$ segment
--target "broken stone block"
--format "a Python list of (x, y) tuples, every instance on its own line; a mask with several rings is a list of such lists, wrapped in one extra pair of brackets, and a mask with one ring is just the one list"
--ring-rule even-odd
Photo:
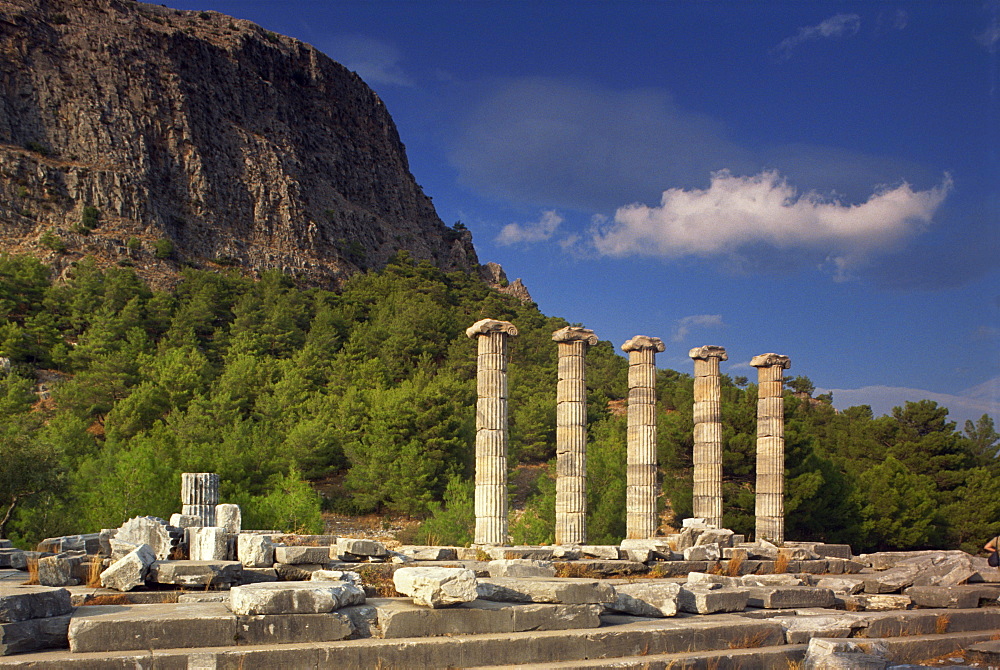
[(579, 548), (580, 552), (584, 557), (608, 560), (617, 560), (621, 558), (619, 547), (612, 545), (581, 545)]
[(274, 548), (274, 556), (275, 562), (292, 565), (309, 564), (322, 564), (329, 563), (331, 559), (330, 555), (331, 547), (327, 546), (278, 546)]
[(716, 561), (721, 559), (721, 547), (717, 544), (705, 544), (688, 547), (683, 550), (684, 560), (689, 561)]
[(202, 523), (201, 517), (197, 515), (183, 514), (176, 513), (171, 515), (169, 521), (169, 525), (183, 529), (195, 527), (200, 527)]
[(8, 623), (57, 616), (70, 613), (72, 609), (70, 593), (67, 589), (42, 586), (16, 584), (18, 585), (0, 585), (0, 623)]
[(40, 552), (62, 553), (68, 551), (78, 551), (90, 554), (98, 553), (100, 546), (100, 533), (91, 533), (89, 534), (63, 536), (52, 538), (47, 538), (41, 541), (36, 548)]
[(393, 575), (394, 586), (397, 591), (413, 598), (414, 604), (435, 608), (444, 607), (472, 601), (477, 598), (477, 580), (474, 572), (461, 568), (429, 568), (414, 567), (397, 569)]
[(888, 661), (881, 656), (864, 652), (860, 646), (848, 640), (828, 639), (818, 637), (810, 639), (805, 658), (802, 664), (803, 670), (885, 670), (888, 666)]
[(930, 608), (947, 608), (970, 609), (979, 607), (980, 600), (989, 600), (996, 601), (996, 589), (988, 587), (974, 586), (912, 586), (905, 590), (904, 595), (910, 598), (913, 605), (917, 607)]
[(673, 583), (632, 583), (615, 585), (616, 598), (613, 603), (606, 606), (610, 609), (638, 616), (651, 617), (671, 617), (677, 614), (679, 596), (681, 588), (679, 584)]
[(39, 585), (47, 586), (76, 586), (79, 582), (73, 575), (75, 566), (83, 561), (84, 555), (65, 557), (56, 555), (40, 558), (37, 565)]
[(912, 605), (910, 597), (904, 595), (884, 594), (873, 595), (865, 593), (849, 597), (864, 611), (882, 611), (903, 610), (910, 609)]
[(479, 580), (477, 591), (480, 598), (500, 602), (527, 602), (577, 604), (607, 604), (615, 601), (615, 589), (608, 583), (597, 580), (570, 578), (551, 579), (531, 578), (485, 578)]
[(241, 508), (236, 504), (220, 504), (216, 506), (215, 525), (223, 527), (227, 533), (238, 534), (241, 530), (242, 521)]
[(238, 558), (246, 567), (263, 568), (271, 568), (275, 562), (274, 557), (274, 546), (269, 537), (264, 535), (240, 533), (237, 539), (237, 552)]
[(574, 545), (552, 545), (553, 559), (564, 560), (576, 560), (581, 558), (582, 554), (580, 546)]
[(528, 559), (502, 559), (488, 562), (488, 570), (491, 577), (555, 577), (556, 569), (551, 561), (539, 561)]
[(439, 561), (458, 560), (457, 553), (454, 547), (422, 546), (402, 546), (397, 551), (402, 554), (419, 561)]
[(694, 585), (699, 584), (714, 584), (732, 587), (740, 587), (744, 585), (743, 579), (739, 577), (735, 577), (699, 572), (689, 572), (686, 583)]
[(726, 529), (709, 528), (702, 531), (695, 541), (695, 546), (712, 544), (716, 544), (721, 548), (725, 548), (732, 547), (732, 542), (734, 534), (732, 530)]
[(68, 647), (68, 630), (71, 618), (69, 614), (57, 616), (45, 617), (7, 623), (0, 623), (0, 656), (4, 656), (49, 649), (63, 649)]
[(137, 545), (145, 544), (150, 546), (156, 556), (157, 560), (164, 560), (169, 558), (171, 553), (183, 538), (183, 530), (168, 525), (165, 520), (147, 516), (129, 519), (119, 528), (115, 538), (120, 541), (131, 543)]
[(10, 557), (11, 567), (18, 570), (27, 571), (29, 563), (36, 562), (40, 559), (54, 554), (48, 552), (26, 551), (11, 553)]
[(280, 582), (251, 584), (233, 587), (230, 593), (230, 608), (237, 615), (275, 614), (306, 614), (331, 612), (344, 607), (363, 604), (365, 600), (364, 591), (358, 587), (347, 582)]
[(779, 554), (779, 550), (777, 546), (765, 540), (759, 540), (752, 543), (743, 543), (734, 546), (747, 550), (748, 558), (759, 560), (776, 560)]
[(849, 595), (859, 593), (864, 590), (864, 580), (860, 578), (840, 577), (824, 577), (815, 582), (815, 586), (822, 588), (827, 588), (838, 594), (847, 594)]
[(13, 544), (11, 540), (6, 538), (0, 538), (0, 549), (6, 549), (13, 548)]
[(482, 548), (492, 560), (513, 559), (551, 560), (555, 557), (552, 547), (516, 546), (507, 547), (501, 546), (491, 546)]
[(268, 582), (274, 582), (278, 581), (278, 574), (276, 569), (272, 568), (251, 568), (243, 566), (241, 584), (246, 584)]
[(198, 561), (225, 561), (228, 557), (228, 534), (222, 526), (207, 526), (205, 527), (192, 527), (188, 529), (189, 537), (189, 555), (191, 560)]
[(313, 572), (323, 569), (331, 569), (332, 563), (314, 564), (297, 564), (275, 563), (273, 566), (280, 581), (309, 581)]
[[(647, 560), (640, 562), (645, 562), (659, 558), (659, 559), (670, 560), (673, 556), (673, 552), (667, 543), (665, 538), (652, 538), (648, 539), (623, 539), (619, 546), (624, 552), (649, 552)], [(636, 557), (631, 560), (638, 560)]]
[(388, 556), (388, 551), (382, 543), (373, 540), (338, 537), (336, 547), (336, 555), (334, 556), (332, 550), (328, 559), (333, 558), (347, 561), (356, 560), (359, 558), (383, 558)]
[(112, 538), (109, 540), (110, 550), (109, 556), (113, 562), (119, 560), (137, 549), (141, 545), (116, 539)]
[(720, 585), (706, 584), (687, 584), (682, 586), (678, 598), (678, 610), (685, 612), (703, 614), (710, 614), (718, 612), (731, 612), (742, 611), (747, 607), (748, 594), (747, 590), (740, 588), (725, 587)]
[(833, 606), (835, 599), (832, 590), (807, 586), (754, 586), (745, 588), (748, 594), (747, 606), (769, 609), (802, 608), (814, 607), (823, 608)]
[(865, 593), (878, 594), (898, 593), (904, 588), (912, 585), (914, 580), (920, 572), (920, 567), (915, 565), (900, 565), (893, 568), (865, 576)]
[(115, 562), (101, 574), (101, 585), (106, 588), (110, 588), (120, 591), (128, 591), (144, 584), (150, 566), (157, 560), (155, 552), (149, 545), (143, 544), (122, 558)]
[(102, 529), (99, 533), (99, 554), (106, 557), (111, 557), (112, 552), (110, 540), (116, 536), (118, 529)]
[(802, 578), (792, 574), (784, 573), (775, 574), (747, 575), (739, 578), (744, 586), (810, 586)]
[(311, 574), (310, 581), (344, 581), (360, 587), (363, 585), (361, 576), (357, 572), (351, 571), (329, 570), (317, 570)]
[(156, 561), (150, 566), (147, 576), (147, 581), (155, 583), (208, 588), (223, 588), (242, 581), (243, 565), (237, 561), (177, 560), (170, 561)]
[(0, 547), (0, 568), (12, 568), (11, 561), (13, 554), (18, 553), (23, 553), (22, 550), (9, 547)]
[(805, 644), (813, 638), (847, 638), (851, 636), (855, 628), (863, 626), (858, 618), (841, 615), (833, 616), (777, 616), (769, 620), (778, 621), (785, 629), (786, 644)]

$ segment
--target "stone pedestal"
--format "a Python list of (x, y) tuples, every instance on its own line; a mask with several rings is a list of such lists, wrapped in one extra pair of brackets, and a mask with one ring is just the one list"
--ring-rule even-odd
[(483, 545), (502, 545), (507, 543), (507, 463), (508, 441), (507, 380), (507, 338), (518, 334), (513, 323), (484, 318), (466, 330), (467, 337), (478, 339), (476, 435), (475, 543)]
[(691, 349), (689, 355), (694, 361), (694, 396), (693, 419), (694, 426), (693, 467), (693, 516), (705, 519), (707, 524), (722, 527), (722, 455), (721, 393), (719, 363), (728, 359), (725, 348), (709, 345)]
[(181, 473), (181, 493), (182, 507), (181, 514), (199, 516), (202, 526), (215, 526), (215, 508), (219, 501), (219, 476), (215, 473)]
[(755, 511), (756, 517), (755, 540), (763, 539), (779, 545), (784, 542), (784, 512), (783, 508), (784, 464), (783, 371), (790, 367), (790, 360), (787, 356), (770, 353), (753, 357), (750, 364), (758, 369), (758, 387), (756, 486)]
[(588, 347), (596, 344), (599, 340), (591, 330), (571, 326), (555, 331), (551, 337), (558, 345), (557, 416), (556, 439), (557, 469), (555, 515), (555, 541), (557, 545), (582, 544), (586, 542), (586, 439), (587, 421), (585, 369), (585, 355)]
[(627, 419), (627, 493), (626, 506), (627, 522), (626, 539), (646, 539), (654, 536), (658, 527), (656, 504), (658, 490), (657, 483), (656, 423), (655, 410), (656, 400), (655, 383), (656, 379), (655, 354), (664, 351), (665, 347), (658, 337), (636, 336), (624, 343), (621, 349), (629, 354), (628, 384), (629, 388)]

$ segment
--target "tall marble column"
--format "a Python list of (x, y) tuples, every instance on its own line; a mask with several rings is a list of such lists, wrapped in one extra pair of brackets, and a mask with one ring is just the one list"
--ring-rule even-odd
[(658, 337), (636, 336), (624, 343), (621, 348), (629, 354), (628, 384), (629, 388), (627, 419), (627, 487), (626, 511), (627, 519), (626, 538), (631, 539), (647, 539), (654, 536), (658, 527), (656, 507), (657, 482), (656, 421), (655, 413), (656, 399), (655, 385), (656, 379), (655, 354), (664, 351), (665, 347)]
[(219, 475), (215, 473), (181, 473), (181, 495), (182, 509), (181, 514), (186, 515), (199, 516), (202, 526), (215, 526), (215, 508), (219, 501)]
[(518, 334), (512, 323), (490, 319), (482, 319), (466, 330), (467, 337), (478, 338), (476, 436), (475, 543), (482, 545), (504, 545), (507, 541), (507, 463), (508, 441), (507, 378), (507, 338)]
[(551, 338), (558, 343), (557, 421), (556, 436), (557, 471), (555, 513), (555, 544), (581, 544), (586, 542), (586, 437), (587, 421), (585, 367), (585, 355), (588, 347), (597, 343), (598, 339), (592, 330), (571, 326), (555, 331)]
[(754, 356), (750, 364), (758, 369), (758, 387), (756, 482), (755, 512), (756, 516), (755, 539), (765, 539), (777, 545), (784, 542), (784, 510), (783, 506), (784, 474), (783, 371), (791, 366), (789, 357), (772, 353)]
[(709, 345), (691, 349), (688, 354), (694, 361), (694, 397), (693, 418), (694, 428), (693, 467), (693, 516), (705, 519), (707, 523), (721, 528), (723, 511), (722, 500), (722, 455), (721, 392), (719, 363), (728, 359), (724, 347)]

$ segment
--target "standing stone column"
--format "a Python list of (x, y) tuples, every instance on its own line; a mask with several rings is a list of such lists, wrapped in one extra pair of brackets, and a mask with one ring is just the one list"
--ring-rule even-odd
[(482, 319), (466, 330), (467, 337), (478, 338), (476, 436), (475, 544), (484, 545), (502, 545), (507, 543), (507, 463), (508, 441), (507, 380), (507, 338), (518, 334), (516, 328), (512, 323), (490, 319)]
[(568, 544), (582, 544), (586, 542), (586, 433), (587, 423), (585, 369), (585, 355), (588, 347), (597, 343), (598, 339), (592, 330), (571, 326), (555, 331), (551, 338), (558, 343), (557, 415), (556, 438), (557, 469), (555, 515), (555, 541), (557, 545)]
[(182, 515), (191, 515), (200, 517), (202, 526), (215, 526), (215, 508), (219, 500), (219, 476), (215, 473), (182, 473), (181, 480)]
[(756, 482), (755, 512), (756, 516), (755, 539), (765, 539), (780, 546), (784, 540), (784, 511), (783, 507), (784, 471), (783, 371), (790, 367), (790, 360), (787, 356), (770, 353), (753, 357), (750, 364), (758, 369), (758, 387)]
[(655, 413), (656, 398), (655, 387), (656, 376), (655, 354), (664, 351), (665, 347), (658, 337), (636, 336), (624, 343), (621, 348), (629, 354), (628, 384), (629, 388), (627, 419), (627, 495), (626, 506), (628, 539), (647, 539), (654, 536), (658, 527), (656, 508), (657, 490), (656, 420)]
[(707, 523), (721, 528), (723, 511), (722, 498), (722, 457), (721, 390), (719, 364), (728, 358), (724, 347), (709, 345), (691, 349), (688, 354), (694, 360), (694, 395), (693, 418), (694, 428), (693, 467), (693, 516), (705, 519)]

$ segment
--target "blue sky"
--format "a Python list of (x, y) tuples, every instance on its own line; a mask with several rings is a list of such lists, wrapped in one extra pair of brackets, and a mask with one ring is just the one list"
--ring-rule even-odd
[(833, 390), (837, 407), (868, 403), (880, 414), (906, 399), (931, 398), (950, 407), (955, 420), (1000, 412), (1000, 109), (1000, 0), (895, 2), (606, 2), (430, 1), (426, 2), (205, 1), (172, 3), (176, 8), (220, 11), (306, 41), (358, 73), (384, 100), (407, 147), (411, 170), (448, 225), (460, 220), (471, 229), (481, 261), (499, 261), (511, 278), (521, 277), (543, 312), (583, 324), (617, 346), (636, 333), (660, 337), (668, 344), (657, 365), (690, 372), (689, 348), (709, 343), (728, 348), (727, 373), (752, 377), (751, 356), (771, 351), (791, 356), (791, 375), (808, 375), (821, 390)]

